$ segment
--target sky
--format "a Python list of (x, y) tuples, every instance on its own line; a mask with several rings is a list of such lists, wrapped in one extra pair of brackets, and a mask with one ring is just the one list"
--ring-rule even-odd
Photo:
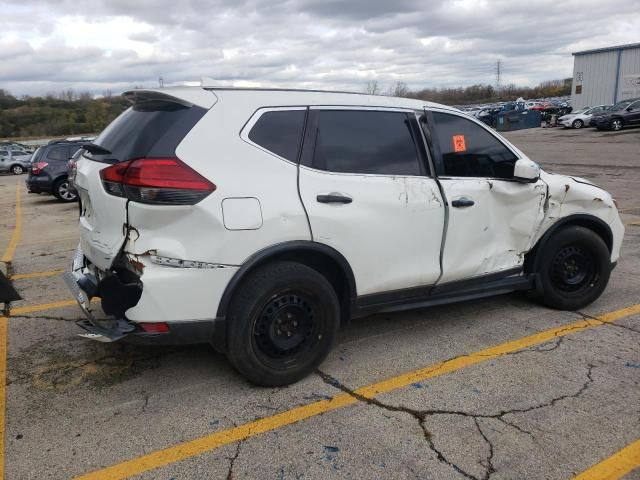
[(400, 81), (412, 88), (465, 86), (480, 83), (495, 84), (496, 61), (503, 61), (502, 84), (537, 85), (540, 81), (570, 77), (574, 66), (571, 52), (640, 41), (640, 0), (526, 0), (182, 0), (0, 0), (0, 87), (16, 95), (38, 95), (70, 89), (98, 94), (109, 91), (115, 94), (137, 86), (157, 87), (161, 76), (165, 84), (197, 83), (204, 76), (221, 85), (331, 89), (363, 91), (368, 81), (376, 81), (384, 89)]

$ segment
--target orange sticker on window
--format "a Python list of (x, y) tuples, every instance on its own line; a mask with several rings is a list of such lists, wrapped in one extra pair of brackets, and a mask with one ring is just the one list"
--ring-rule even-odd
[(458, 153), (466, 151), (466, 148), (465, 139), (464, 135), (454, 135), (452, 138), (453, 142), (454, 152)]

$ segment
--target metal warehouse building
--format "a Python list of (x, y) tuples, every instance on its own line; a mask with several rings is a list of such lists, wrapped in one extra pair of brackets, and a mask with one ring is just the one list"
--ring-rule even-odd
[(640, 97), (640, 43), (576, 52), (572, 54), (574, 58), (572, 93), (572, 105), (574, 109), (590, 106), (615, 103), (626, 98)]

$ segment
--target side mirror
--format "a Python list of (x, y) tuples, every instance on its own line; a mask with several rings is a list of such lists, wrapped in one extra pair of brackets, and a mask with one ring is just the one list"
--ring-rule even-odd
[(540, 176), (540, 168), (538, 164), (530, 160), (526, 159), (520, 159), (516, 161), (514, 168), (514, 180), (519, 181), (525, 183), (533, 183), (537, 182)]
[(630, 112), (634, 110), (634, 107), (632, 106), (630, 106), (626, 108), (626, 111)]

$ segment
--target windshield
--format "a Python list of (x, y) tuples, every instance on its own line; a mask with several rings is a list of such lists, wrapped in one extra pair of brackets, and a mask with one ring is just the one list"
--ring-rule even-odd
[(611, 107), (610, 108), (609, 110), (615, 111), (622, 110), (629, 106), (635, 100), (626, 100), (617, 103)]
[(591, 112), (592, 109), (588, 108), (584, 108), (579, 110), (571, 112), (571, 114), (581, 114), (589, 112)]

